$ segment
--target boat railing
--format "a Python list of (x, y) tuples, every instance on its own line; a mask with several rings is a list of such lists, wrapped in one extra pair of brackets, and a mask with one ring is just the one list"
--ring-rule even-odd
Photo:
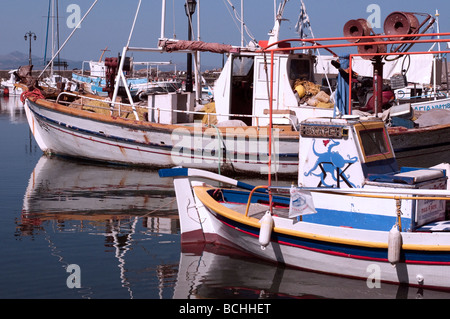
[(255, 192), (268, 194), (270, 196), (268, 209), (272, 209), (272, 195), (289, 196), (292, 188), (305, 192), (316, 193), (324, 193), (343, 196), (361, 197), (394, 200), (396, 203), (396, 209), (397, 217), (401, 224), (401, 200), (411, 200), (415, 201), (424, 200), (437, 200), (450, 201), (450, 189), (419, 189), (413, 188), (409, 189), (389, 188), (340, 188), (318, 187), (277, 186), (267, 185), (261, 185), (257, 186), (243, 183), (235, 179), (211, 172), (189, 168), (177, 167), (169, 169), (160, 169), (158, 172), (160, 177), (183, 178), (187, 177), (194, 181), (197, 178), (223, 183), (250, 191), (246, 206), (245, 215), (247, 218), (251, 204), (252, 196)]
[[(118, 112), (120, 114), (127, 113), (128, 114), (134, 111), (130, 110), (125, 110), (121, 109), (121, 106), (132, 108), (131, 104), (119, 102), (112, 103), (110, 100), (92, 97), (70, 92), (62, 92), (57, 96), (56, 103), (59, 104), (68, 104), (82, 106), (87, 106), (90, 108), (95, 108), (103, 110), (109, 110), (112, 115), (115, 105), (119, 105)], [(213, 126), (211, 118), (213, 116), (222, 116), (242, 118), (255, 118), (257, 123), (256, 126), (260, 128), (259, 121), (261, 119), (269, 119), (270, 115), (259, 115), (237, 114), (227, 114), (211, 112), (180, 110), (159, 108), (155, 106), (151, 106), (133, 105), (138, 109), (146, 111), (153, 110), (157, 115), (157, 121), (153, 123), (161, 123), (161, 112), (171, 112), (193, 115), (198, 115), (207, 116), (206, 124), (209, 126)], [(82, 99), (86, 99), (107, 104), (114, 104), (109, 107), (97, 105), (89, 105), (76, 103), (62, 100), (61, 97), (64, 95)], [(277, 118), (288, 120), (293, 130), (298, 131), (297, 125), (291, 117), (282, 114), (278, 114)]]

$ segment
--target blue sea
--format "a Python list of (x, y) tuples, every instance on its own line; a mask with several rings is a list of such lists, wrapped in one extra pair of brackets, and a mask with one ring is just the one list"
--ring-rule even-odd
[(267, 301), (278, 299), (383, 299), (450, 298), (450, 293), (386, 284), (374, 288), (365, 281), (338, 277), (288, 268), (258, 260), (240, 252), (214, 246), (181, 246), (179, 220), (171, 181), (159, 178), (156, 171), (101, 165), (64, 158), (44, 156), (30, 132), (20, 97), (0, 97), (0, 238), (1, 248), (0, 271), (0, 298), (5, 299), (205, 299), (263, 299)]

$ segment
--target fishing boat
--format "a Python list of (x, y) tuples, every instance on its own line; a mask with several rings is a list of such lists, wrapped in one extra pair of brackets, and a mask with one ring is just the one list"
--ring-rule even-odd
[[(134, 48), (126, 45), (120, 58), (105, 58), (106, 71), (111, 77), (106, 91), (110, 94), (107, 99), (77, 92), (62, 92), (54, 102), (33, 91), (28, 92), (23, 96), (28, 122), (39, 147), (47, 153), (129, 165), (168, 167), (183, 165), (223, 172), (254, 174), (264, 173), (267, 162), (267, 142), (269, 138), (267, 127), (269, 122), (267, 85), (269, 76), (263, 53), (249, 47), (243, 48), (219, 44), (209, 44), (193, 41), (194, 51), (207, 49), (220, 53), (230, 53), (224, 69), (215, 86), (213, 104), (197, 105), (196, 101), (201, 100), (201, 88), (188, 92), (148, 93), (148, 102), (134, 102), (133, 95), (128, 86), (123, 86), (125, 93), (120, 97), (120, 82), (125, 82), (126, 56), (128, 51), (173, 52), (183, 46), (186, 42), (167, 39), (163, 37), (156, 48)], [(274, 141), (279, 159), (277, 168), (280, 175), (296, 174), (298, 137), (296, 116), (293, 111), (280, 110), (277, 117), (278, 121)], [(279, 53), (276, 58), (282, 72), (279, 76), (280, 81), (279, 100), (289, 99), (297, 103), (292, 87), (293, 81), (300, 76), (312, 80), (314, 58), (308, 54)], [(321, 108), (310, 107), (302, 112), (311, 116), (320, 114)], [(252, 83), (247, 80), (257, 83), (254, 79), (258, 79), (256, 88), (250, 92)], [(199, 86), (202, 81), (195, 81)]]
[[(272, 186), (270, 178), (267, 185), (249, 185), (237, 180), (206, 171), (180, 167), (160, 170), (160, 176), (173, 178), (180, 220), (181, 238), (183, 245), (206, 243), (233, 247), (267, 260), (298, 268), (336, 275), (364, 279), (373, 284), (384, 282), (434, 288), (450, 288), (450, 236), (445, 201), (450, 198), (447, 188), (447, 168), (421, 168), (399, 167), (384, 123), (378, 118), (363, 118), (354, 116), (345, 118), (312, 118), (301, 122), (300, 130), (298, 183), (289, 187)], [(222, 186), (212, 186), (207, 183), (220, 182)]]
[[(280, 177), (298, 174), (298, 161), (299, 123), (308, 118), (340, 116), (345, 115), (345, 110), (338, 110), (328, 89), (314, 83), (316, 55), (310, 53), (314, 50), (345, 46), (349, 44), (320, 45), (322, 41), (336, 40), (347, 41), (350, 37), (331, 39), (299, 39), (279, 41), (279, 32), (284, 6), (280, 6), (275, 24), (268, 41), (260, 41), (259, 46), (239, 47), (214, 43), (168, 39), (162, 32), (157, 48), (130, 47), (129, 42), (122, 50), (121, 59), (109, 58), (107, 65), (110, 76), (106, 99), (74, 92), (62, 92), (56, 101), (46, 100), (32, 92), (24, 97), (28, 122), (38, 144), (44, 152), (105, 162), (158, 167), (171, 167), (175, 165), (211, 170), (219, 173), (254, 174), (267, 173), (269, 132), (268, 125), (271, 120), (275, 129), (272, 135), (274, 148), (273, 169)], [(126, 83), (126, 57), (128, 52), (198, 52), (205, 51), (228, 54), (228, 58), (214, 87), (214, 101), (208, 104), (201, 104), (201, 87), (191, 92), (176, 92), (148, 94), (147, 101), (134, 102), (133, 95), (128, 86), (123, 86), (124, 92), (120, 93), (120, 83)], [(394, 151), (399, 161), (403, 160), (401, 152), (406, 152), (405, 161), (415, 161), (416, 156), (434, 153), (447, 154), (450, 148), (450, 141), (441, 138), (450, 128), (450, 124), (422, 128), (389, 128)], [(359, 42), (350, 44), (359, 48), (367, 41), (372, 41), (374, 36), (359, 36)], [(295, 47), (292, 42), (312, 42), (309, 46)], [(433, 162), (437, 157), (428, 158), (430, 167), (439, 163)], [(385, 53), (362, 52), (375, 57)], [(410, 145), (404, 145), (406, 135), (409, 142), (415, 141)], [(384, 41), (394, 44), (403, 40)], [(444, 33), (441, 38), (432, 41), (444, 41)], [(270, 84), (276, 88), (269, 93)], [(427, 139), (420, 137), (426, 134)]]

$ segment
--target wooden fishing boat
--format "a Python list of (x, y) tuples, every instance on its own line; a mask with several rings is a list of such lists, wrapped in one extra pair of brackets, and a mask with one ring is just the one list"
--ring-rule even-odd
[[(254, 174), (267, 173), (268, 156), (269, 122), (274, 123), (276, 129), (272, 137), (272, 173), (290, 177), (298, 171), (298, 161), (299, 123), (308, 118), (343, 116), (321, 86), (314, 84), (314, 72), (315, 55), (297, 52), (306, 50), (325, 49), (332, 45), (319, 45), (320, 39), (308, 39), (314, 45), (295, 47), (288, 41), (277, 41), (283, 12), (279, 11), (272, 33), (268, 41), (261, 41), (260, 48), (250, 47), (236, 47), (214, 43), (168, 39), (162, 35), (157, 48), (139, 48), (124, 46), (121, 61), (108, 61), (111, 87), (106, 88), (110, 96), (106, 99), (64, 91), (54, 102), (33, 93), (23, 95), (28, 122), (38, 144), (44, 152), (105, 162), (158, 167), (171, 167), (175, 165), (229, 173)], [(124, 85), (125, 94), (120, 98), (119, 89), (121, 81), (125, 84), (124, 65), (128, 51), (153, 52), (187, 52), (208, 50), (218, 53), (228, 53), (228, 58), (220, 76), (215, 83), (213, 102), (205, 105), (199, 104), (201, 89), (194, 92), (176, 92), (148, 94), (148, 101), (135, 103), (130, 89)], [(389, 128), (394, 152), (403, 165), (415, 166), (416, 155), (435, 153), (447, 155), (450, 148), (450, 141), (442, 138), (450, 128), (449, 123), (423, 128)], [(432, 162), (439, 158), (433, 156), (428, 163), (430, 167), (443, 161)], [(345, 42), (348, 37), (336, 38)], [(294, 39), (298, 42), (306, 39)], [(352, 45), (361, 46), (361, 42)]]
[[(176, 165), (182, 165), (213, 170), (249, 173), (264, 173), (268, 159), (267, 145), (269, 134), (267, 127), (205, 127), (200, 123), (189, 122), (178, 124), (164, 124), (147, 121), (145, 116), (152, 116), (152, 112), (140, 113), (140, 120), (133, 119), (132, 110), (123, 106), (121, 110), (122, 117), (118, 117), (119, 110), (110, 115), (108, 105), (104, 102), (98, 102), (93, 106), (78, 104), (78, 100), (90, 98), (75, 96), (77, 100), (67, 106), (43, 99), (32, 100), (28, 98), (25, 105), (25, 110), (31, 130), (39, 147), (46, 153), (54, 154), (120, 164), (140, 166), (166, 167)], [(297, 153), (290, 151), (298, 146), (298, 135), (287, 126), (278, 126), (283, 133), (277, 141), (277, 147), (280, 159), (279, 166), (280, 174), (296, 174)], [(174, 94), (175, 97), (183, 97), (183, 94)]]
[[(389, 127), (388, 132), (393, 145), (397, 160), (400, 166), (406, 166), (429, 167), (443, 163), (449, 163), (450, 141), (450, 123), (438, 124), (422, 127), (412, 128), (408, 129), (400, 126), (396, 127)], [(428, 111), (431, 112), (449, 112), (442, 110)]]
[[(269, 100), (267, 85), (269, 76), (265, 54), (252, 48), (238, 48), (222, 44), (189, 43), (200, 50), (209, 49), (221, 53), (230, 53), (225, 67), (216, 83), (213, 103), (205, 105), (195, 105), (200, 98), (201, 89), (191, 92), (148, 93), (148, 101), (135, 103), (129, 87), (123, 86), (125, 94), (120, 98), (119, 89), (121, 80), (125, 82), (124, 67), (127, 51), (171, 52), (186, 43), (182, 41), (160, 40), (158, 48), (132, 48), (127, 45), (124, 49), (121, 61), (106, 59), (106, 72), (113, 80), (107, 90), (110, 96), (106, 99), (77, 92), (62, 92), (55, 101), (49, 100), (34, 91), (23, 94), (25, 108), (30, 128), (40, 148), (48, 153), (120, 164), (159, 167), (169, 167), (180, 165), (223, 172), (254, 174), (267, 173), (269, 132), (268, 128), (269, 118), (268, 110)], [(298, 150), (297, 116), (294, 111), (281, 107), (287, 100), (297, 103), (292, 87), (295, 79), (302, 78), (312, 80), (314, 59), (312, 55), (279, 52), (274, 63), (280, 67), (278, 98), (280, 109), (277, 113), (277, 123), (273, 143), (276, 153), (277, 173), (290, 176), (297, 173)], [(302, 109), (302, 116), (319, 116), (324, 109), (308, 106)]]
[[(241, 249), (261, 258), (295, 267), (337, 275), (364, 279), (374, 284), (384, 282), (431, 287), (450, 288), (450, 238), (445, 201), (448, 197), (446, 169), (430, 168), (399, 168), (385, 126), (381, 120), (373, 118), (366, 119), (354, 117), (346, 119), (320, 118), (306, 120), (301, 123), (299, 151), (300, 152), (298, 182), (297, 186), (285, 188), (268, 185), (252, 186), (239, 181), (209, 172), (186, 168), (161, 169), (159, 175), (163, 177), (173, 177), (178, 206), (183, 244), (210, 243), (227, 245)], [(205, 179), (231, 185), (231, 188), (212, 186), (205, 183)]]

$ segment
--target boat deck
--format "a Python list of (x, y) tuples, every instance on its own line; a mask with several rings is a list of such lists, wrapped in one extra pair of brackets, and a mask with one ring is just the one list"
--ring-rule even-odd
[[(417, 232), (450, 232), (450, 220), (443, 220), (429, 223), (418, 228), (413, 231)], [(255, 203), (251, 203), (248, 212), (248, 216), (260, 219), (264, 216), (265, 212), (269, 209), (267, 204)], [(239, 213), (244, 215), (246, 210), (246, 204), (228, 203), (222, 201), (222, 205), (223, 205)], [(273, 209), (273, 215), (284, 218), (289, 218), (289, 208), (277, 207)]]

